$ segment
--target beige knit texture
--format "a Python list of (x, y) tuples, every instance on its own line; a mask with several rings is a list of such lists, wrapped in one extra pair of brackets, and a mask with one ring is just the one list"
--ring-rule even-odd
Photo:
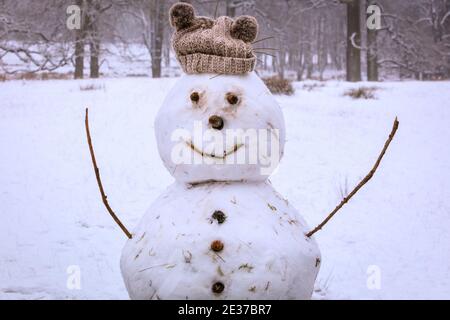
[(230, 17), (220, 17), (215, 20), (198, 16), (191, 27), (175, 32), (172, 38), (172, 44), (178, 59), (184, 72), (188, 74), (205, 73), (230, 74), (242, 74), (253, 71), (256, 63), (256, 56), (254, 55), (252, 45), (241, 40), (233, 38), (230, 32), (233, 21)]

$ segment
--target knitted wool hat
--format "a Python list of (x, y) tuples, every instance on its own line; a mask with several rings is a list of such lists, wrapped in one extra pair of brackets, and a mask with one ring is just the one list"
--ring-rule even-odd
[(228, 17), (220, 17), (215, 20), (205, 17), (196, 16), (193, 8), (190, 4), (184, 3), (176, 3), (170, 10), (170, 23), (176, 30), (172, 38), (172, 44), (178, 59), (184, 72), (188, 74), (203, 73), (234, 74), (242, 74), (253, 71), (256, 63), (256, 57), (253, 52), (252, 43), (256, 38), (258, 31), (258, 24), (255, 18), (250, 16), (242, 16), (234, 20)]

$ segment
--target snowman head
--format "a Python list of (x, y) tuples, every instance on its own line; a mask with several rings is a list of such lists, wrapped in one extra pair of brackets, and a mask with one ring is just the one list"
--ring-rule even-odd
[(156, 118), (155, 128), (159, 152), (162, 159), (169, 172), (179, 181), (190, 183), (199, 183), (209, 181), (261, 181), (267, 179), (277, 166), (283, 154), (285, 137), (285, 128), (283, 115), (276, 101), (265, 85), (254, 72), (243, 75), (226, 75), (215, 77), (211, 74), (185, 75), (177, 82), (166, 98)]
[(186, 74), (175, 85), (166, 98), (156, 118), (155, 128), (159, 152), (166, 167), (177, 180), (188, 183), (199, 183), (211, 181), (263, 181), (275, 170), (283, 154), (285, 131), (283, 115), (277, 103), (265, 85), (253, 71), (256, 59), (252, 46), (258, 31), (258, 25), (255, 18), (248, 16), (239, 17), (235, 20), (228, 17), (220, 17), (215, 20), (204, 17), (197, 17), (192, 6), (185, 3), (177, 3), (170, 10), (171, 24), (176, 30), (172, 38), (172, 43), (179, 62)]

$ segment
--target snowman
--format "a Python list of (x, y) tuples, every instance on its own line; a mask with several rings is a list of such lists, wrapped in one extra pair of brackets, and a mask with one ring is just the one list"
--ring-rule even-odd
[(121, 270), (130, 298), (135, 299), (310, 299), (320, 264), (320, 253), (314, 238), (305, 235), (309, 229), (302, 217), (270, 184), (268, 177), (275, 169), (284, 152), (285, 126), (281, 109), (263, 82), (254, 72), (256, 58), (251, 47), (259, 29), (255, 17), (241, 16), (234, 20), (228, 17), (213, 19), (196, 16), (193, 7), (186, 3), (177, 3), (170, 10), (170, 21), (175, 31), (171, 42), (185, 74), (175, 85), (167, 96), (155, 120), (155, 129), (159, 153), (165, 166), (175, 180), (151, 206), (124, 247), (121, 258)]

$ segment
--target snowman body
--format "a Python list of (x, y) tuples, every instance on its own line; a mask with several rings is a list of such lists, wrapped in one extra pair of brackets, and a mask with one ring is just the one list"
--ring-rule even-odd
[(253, 72), (245, 75), (225, 75), (218, 77), (209, 74), (185, 75), (177, 83), (168, 95), (156, 118), (155, 127), (159, 153), (166, 167), (176, 180), (151, 206), (124, 247), (121, 259), (121, 271), (131, 299), (310, 299), (320, 264), (320, 252), (314, 239), (305, 236), (308, 227), (295, 208), (279, 195), (267, 180), (283, 155), (285, 134), (283, 115), (277, 103), (264, 84)]
[[(308, 239), (304, 234), (308, 231), (305, 223), (296, 210), (283, 199), (276, 192), (267, 182), (245, 183), (236, 182), (207, 184), (189, 187), (181, 183), (174, 183), (159, 197), (148, 211), (134, 234), (134, 238), (128, 242), (124, 249), (121, 264), (126, 285), (131, 298), (136, 299), (307, 299), (311, 297), (315, 276), (319, 267), (320, 257), (317, 247), (313, 239)], [(211, 244), (218, 240), (223, 244), (223, 248), (217, 252), (211, 249)], [(212, 288), (215, 284), (217, 288), (215, 293)]]

